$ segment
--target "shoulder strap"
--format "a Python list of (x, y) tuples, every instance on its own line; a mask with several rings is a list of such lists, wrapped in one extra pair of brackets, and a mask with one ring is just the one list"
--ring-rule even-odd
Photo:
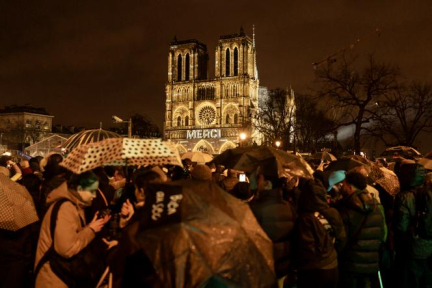
[(62, 198), (58, 200), (53, 204), (53, 208), (51, 212), (50, 223), (50, 234), (52, 239), (52, 243), (49, 249), (48, 249), (40, 260), (38, 264), (35, 269), (34, 277), (36, 278), (40, 270), (45, 263), (48, 262), (51, 253), (54, 248), (54, 235), (56, 223), (57, 218), (60, 207), (64, 202), (69, 201), (71, 201), (66, 198)]
[(109, 206), (108, 202), (103, 192), (99, 187), (98, 190), (98, 191), (103, 198), (104, 202), (107, 207)]

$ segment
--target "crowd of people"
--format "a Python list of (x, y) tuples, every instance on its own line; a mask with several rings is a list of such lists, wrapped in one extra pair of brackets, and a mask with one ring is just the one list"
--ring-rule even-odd
[[(400, 192), (393, 196), (368, 177), (368, 166), (359, 166), (348, 171), (340, 170), (327, 172), (317, 169), (312, 178), (302, 178), (286, 172), (282, 177), (268, 175), (260, 167), (252, 173), (245, 174), (213, 163), (201, 164), (193, 163), (188, 159), (183, 160), (183, 167), (174, 166), (132, 167), (102, 167), (77, 175), (62, 167), (63, 155), (51, 154), (44, 158), (36, 158), (15, 163), (11, 157), (0, 157), (0, 173), (26, 187), (32, 198), (40, 221), (14, 231), (0, 229), (0, 287), (95, 287), (108, 281), (115, 287), (145, 287), (162, 286), (150, 262), (130, 236), (144, 225), (137, 220), (145, 214), (147, 188), (156, 183), (175, 181), (209, 181), (220, 187), (220, 193), (228, 193), (247, 204), (264, 232), (273, 243), (274, 275), (273, 287), (432, 287), (430, 270), (432, 251), (432, 174), (414, 160), (401, 160), (396, 171), (400, 184)], [(106, 281), (101, 275), (109, 275)]]

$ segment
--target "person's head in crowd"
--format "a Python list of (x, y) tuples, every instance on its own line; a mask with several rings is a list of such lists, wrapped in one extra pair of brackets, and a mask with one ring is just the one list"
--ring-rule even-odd
[(145, 190), (148, 185), (152, 183), (155, 183), (162, 182), (161, 179), (160, 175), (154, 171), (149, 170), (151, 171), (141, 172), (137, 173), (134, 177), (135, 195), (138, 204), (139, 203), (144, 203), (145, 199)]
[(59, 175), (66, 173), (66, 169), (63, 167), (59, 165), (63, 160), (63, 156), (57, 153), (54, 153), (41, 160), (41, 166), (43, 170), (43, 175), (45, 180), (49, 180)]
[(98, 176), (92, 171), (88, 171), (81, 174), (73, 174), (68, 181), (68, 185), (69, 191), (83, 201), (87, 205), (91, 205), (92, 201), (96, 196), (96, 193), (99, 186)]
[(324, 173), (323, 171), (316, 170), (318, 171), (315, 171), (313, 175), (314, 179), (319, 180), (324, 187), (326, 187), (326, 183)]
[(117, 167), (119, 168), (115, 169), (114, 174), (114, 181), (120, 181), (125, 179), (125, 173), (123, 167)]
[(0, 157), (0, 166), (3, 167), (7, 167), (9, 161), (13, 159), (11, 158), (13, 157), (4, 155)]
[(370, 172), (369, 168), (364, 165), (360, 166), (358, 166), (350, 170), (351, 171), (360, 173), (366, 177), (369, 185), (372, 185), (373, 183), (372, 179), (369, 177), (370, 173)]
[(404, 160), (401, 165), (399, 171), (399, 181), (401, 186), (401, 190), (407, 190), (424, 184), (426, 173), (426, 171), (423, 165), (416, 163), (412, 160)]
[(341, 189), (342, 193), (344, 196), (349, 195), (357, 191), (365, 190), (367, 186), (367, 178), (361, 173), (353, 171), (351, 171), (347, 173), (342, 185)]
[(33, 172), (33, 173), (37, 172), (41, 172), (40, 166), (38, 158), (34, 157), (29, 160), (29, 165)]
[(254, 196), (254, 195), (250, 188), (250, 184), (247, 182), (238, 182), (230, 192), (233, 196), (247, 203), (253, 200)]
[(329, 192), (333, 189), (340, 191), (342, 184), (346, 177), (346, 172), (343, 170), (339, 170), (332, 172), (329, 176), (328, 183), (329, 185), (327, 191)]
[(237, 172), (235, 170), (229, 169), (228, 168), (227, 174), (228, 178), (237, 178)]
[(194, 179), (199, 180), (211, 180), (212, 178), (212, 173), (210, 169), (207, 165), (199, 164), (195, 166), (191, 173), (191, 177)]
[(191, 159), (187, 158), (186, 158), (182, 160), (182, 163), (185, 170), (191, 170), (192, 168), (192, 163)]
[(33, 172), (31, 168), (30, 167), (29, 161), (24, 159), (23, 158), (20, 162), (20, 164), (22, 175), (32, 174)]
[(40, 178), (37, 175), (33, 174), (27, 174), (22, 177), (21, 184), (27, 188), (27, 189), (30, 193), (35, 201), (40, 201), (40, 197), (41, 195), (40, 190), (42, 182)]
[(213, 162), (207, 164), (207, 165), (210, 169), (212, 173), (216, 172), (216, 167), (215, 163), (211, 163)]

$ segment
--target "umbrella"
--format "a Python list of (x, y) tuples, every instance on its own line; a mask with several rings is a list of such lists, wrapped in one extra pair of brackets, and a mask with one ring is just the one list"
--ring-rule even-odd
[(374, 182), (378, 184), (386, 191), (391, 195), (395, 195), (399, 192), (400, 188), (399, 182), (397, 177), (394, 172), (386, 168), (380, 166), (376, 163), (358, 155), (354, 155), (349, 157), (345, 157), (336, 161), (330, 163), (326, 170), (327, 173), (331, 171), (343, 170), (348, 171), (356, 167), (363, 166), (368, 170), (368, 177)]
[(170, 144), (163, 142), (159, 139), (140, 139), (118, 138), (110, 138), (102, 141), (80, 146), (73, 150), (60, 164), (62, 166), (77, 174), (85, 172), (104, 165), (109, 166), (116, 166), (135, 165), (139, 166), (156, 165), (163, 165), (168, 164), (182, 166), (180, 157), (177, 150), (171, 148)]
[(122, 138), (119, 134), (109, 131), (101, 129), (95, 129), (91, 130), (85, 130), (75, 134), (70, 137), (60, 146), (65, 149), (69, 152), (75, 148), (79, 146), (88, 144), (101, 141), (105, 139), (114, 138)]
[(253, 215), (248, 205), (233, 197), (210, 181), (184, 180), (185, 181), (151, 185), (146, 190), (146, 203), (139, 218), (140, 226), (135, 238), (137, 244), (146, 254), (153, 266), (159, 281), (163, 287), (202, 287), (216, 279), (224, 285), (219, 287), (270, 287), (276, 280), (273, 266), (272, 243), (260, 226)]
[(11, 180), (7, 176), (0, 174), (0, 229), (3, 229), (12, 231), (16, 231), (26, 226), (39, 220), (35, 208), (32, 197), (25, 187)]
[(330, 163), (325, 170), (328, 171), (336, 171), (341, 170), (348, 171), (356, 167), (365, 165), (366, 164), (357, 160), (358, 159), (344, 157), (344, 158), (339, 159)]
[(331, 162), (332, 161), (336, 161), (337, 159), (334, 155), (328, 152), (324, 151), (325, 152), (318, 152), (314, 154), (313, 154), (311, 158), (315, 159), (319, 159), (319, 160)]
[(380, 168), (383, 173), (383, 177), (373, 180), (378, 184), (386, 191), (391, 195), (394, 196), (400, 191), (400, 183), (398, 178), (396, 174), (392, 171), (391, 170), (384, 167), (380, 167)]
[(213, 158), (213, 156), (209, 154), (197, 151), (195, 152), (186, 152), (186, 153), (182, 155), (181, 159), (189, 159), (193, 162), (201, 163), (205, 163), (210, 162)]
[(285, 173), (301, 177), (312, 178), (314, 171), (306, 161), (301, 157), (270, 147), (263, 146), (259, 147), (239, 148), (227, 150), (215, 158), (212, 162), (223, 165), (227, 168), (248, 172), (254, 172), (259, 166), (262, 173), (269, 176), (280, 177), (284, 177)]
[(423, 157), (424, 158), (419, 159), (418, 163), (423, 165), (427, 170), (432, 170), (432, 151), (428, 153)]

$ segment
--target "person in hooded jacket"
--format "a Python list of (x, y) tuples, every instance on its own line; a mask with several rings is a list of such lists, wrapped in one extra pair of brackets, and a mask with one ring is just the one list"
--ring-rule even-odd
[[(290, 274), (292, 253), (292, 241), (295, 223), (297, 216), (293, 203), (283, 200), (282, 193), (282, 189), (283, 181), (274, 177), (270, 177), (260, 174), (256, 177), (258, 187), (257, 191), (258, 195), (257, 199), (250, 202), (250, 207), (259, 224), (273, 242), (275, 267), (276, 275), (281, 284), (286, 276), (289, 272)], [(251, 189), (255, 189), (255, 176), (251, 174)]]
[[(396, 254), (396, 271), (397, 287), (432, 287), (432, 274), (428, 264), (428, 260), (432, 255), (432, 239), (423, 233), (417, 223), (421, 207), (426, 208), (426, 214), (425, 221), (431, 221), (427, 214), (432, 212), (432, 202), (431, 198), (432, 194), (430, 188), (423, 187), (425, 176), (425, 170), (423, 166), (414, 162), (406, 162), (401, 164), (399, 172), (399, 178), (401, 186), (401, 192), (397, 194), (394, 207), (393, 229), (394, 233), (394, 242)], [(432, 223), (422, 224), (432, 226)], [(425, 198), (420, 196), (426, 196)]]
[[(54, 204), (50, 206), (42, 222), (36, 254), (35, 266), (37, 271), (39, 262), (50, 248), (54, 236), (54, 250), (61, 256), (65, 258), (71, 258), (81, 251), (95, 238), (95, 234), (98, 233), (109, 220), (109, 216), (104, 218), (98, 219), (96, 214), (91, 222), (85, 226), (85, 221), (84, 208), (89, 206), (96, 193), (99, 184), (97, 176), (92, 172), (88, 171), (79, 175), (73, 175), (68, 182), (64, 182), (50, 193), (47, 198), (47, 203), (52, 204), (63, 198), (70, 200), (63, 203), (59, 209), (55, 228), (53, 236), (50, 231), (51, 215)], [(41, 266), (36, 276), (36, 288), (41, 287), (52, 287), (59, 288), (68, 286), (52, 271), (49, 260)]]
[(341, 250), (345, 244), (346, 236), (344, 226), (339, 212), (334, 208), (329, 207), (327, 200), (327, 191), (319, 180), (307, 180), (301, 188), (301, 192), (298, 204), (298, 218), (296, 224), (296, 262), (298, 270), (298, 287), (337, 287), (338, 279), (338, 272), (337, 249)]
[(381, 243), (385, 241), (385, 220), (376, 200), (370, 196), (366, 189), (367, 185), (367, 180), (365, 176), (357, 172), (348, 172), (345, 179), (342, 183), (341, 192), (343, 198), (337, 203), (337, 208), (340, 213), (344, 224), (347, 237), (347, 243), (344, 248), (338, 256), (340, 277), (339, 282), (340, 287), (368, 287), (379, 271), (379, 254)]

